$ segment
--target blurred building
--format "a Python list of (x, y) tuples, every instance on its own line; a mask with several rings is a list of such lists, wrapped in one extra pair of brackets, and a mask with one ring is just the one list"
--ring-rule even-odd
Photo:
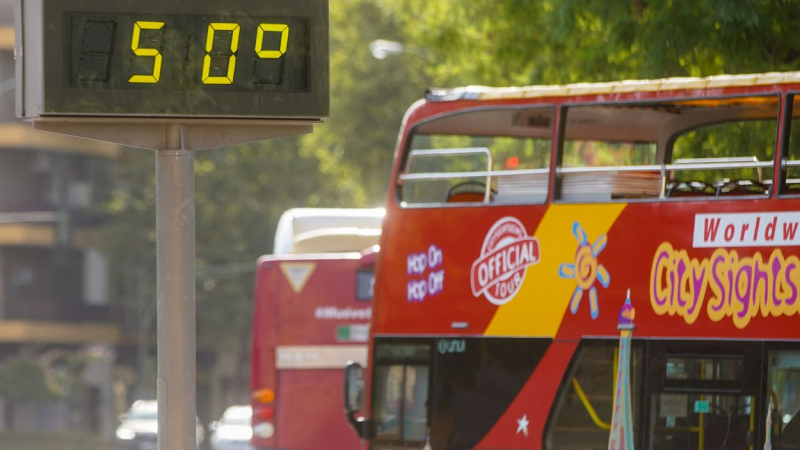
[[(23, 356), (45, 367), (43, 383), (49, 388), (40, 398), (25, 392), (21, 385), (34, 380), (19, 380), (20, 392), (15, 391), (13, 386), (0, 386), (0, 393), (7, 393), (0, 401), (0, 430), (48, 432), (73, 429), (110, 435), (116, 422), (113, 387), (115, 353), (122, 336), (110, 297), (108, 260), (97, 247), (96, 228), (103, 221), (101, 207), (110, 191), (112, 164), (121, 151), (117, 146), (34, 131), (15, 118), (13, 0), (0, 0), (0, 377), (8, 385), (15, 375), (7, 363)], [(18, 378), (26, 373), (20, 368)]]

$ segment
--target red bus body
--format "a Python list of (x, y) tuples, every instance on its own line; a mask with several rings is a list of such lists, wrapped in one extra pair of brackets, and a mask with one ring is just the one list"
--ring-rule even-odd
[(258, 259), (253, 324), (253, 343), (251, 383), (253, 414), (253, 447), (268, 449), (340, 450), (357, 449), (359, 441), (341, 413), (341, 392), (343, 368), (349, 360), (366, 362), (369, 320), (371, 316), (371, 296), (359, 291), (359, 279), (372, 281), (377, 250), (377, 246), (361, 251), (268, 255)]
[[(619, 339), (618, 314), (629, 290), (635, 312), (633, 387), (636, 445), (643, 448), (690, 450), (763, 448), (769, 398), (784, 402), (772, 439), (785, 435), (784, 448), (795, 448), (787, 441), (796, 428), (796, 399), (783, 391), (800, 387), (800, 249), (800, 200), (789, 179), (798, 148), (788, 135), (792, 119), (800, 116), (793, 94), (800, 91), (800, 74), (759, 76), (566, 86), (546, 89), (467, 89), (435, 93), (412, 106), (404, 119), (395, 159), (377, 273), (363, 434), (373, 448), (494, 449), (564, 449), (605, 448), (611, 404), (610, 362)], [(678, 187), (671, 197), (661, 193), (596, 201), (566, 200), (570, 172), (561, 151), (580, 147), (595, 133), (615, 146), (620, 137), (663, 120), (694, 120), (689, 116), (704, 108), (720, 116), (720, 122), (740, 116), (745, 128), (753, 118), (774, 124), (774, 159), (761, 166), (771, 175), (751, 184), (721, 179), (714, 196), (711, 183), (696, 182), (700, 189)], [(548, 130), (535, 136), (551, 140), (542, 200), (504, 203), (485, 200), (503, 196), (498, 184), (464, 203), (406, 203), (402, 188), (422, 179), (445, 178), (438, 172), (409, 170), (413, 137), (436, 143), (429, 135), (492, 136), (493, 122), (515, 121), (497, 134), (521, 136), (539, 126)], [(629, 131), (603, 119), (625, 113)], [(672, 189), (681, 169), (666, 167), (666, 184)], [(768, 121), (743, 103), (769, 105)], [(659, 157), (651, 165), (692, 163)], [(596, 362), (608, 355), (609, 362), (588, 367), (592, 354)], [(661, 137), (648, 148), (661, 155)], [(659, 168), (646, 167), (642, 171), (657, 178)], [(740, 186), (766, 186), (767, 194)], [(470, 113), (487, 115), (470, 123)], [(509, 157), (502, 171), (518, 163)], [(592, 183), (583, 195), (592, 199)], [(421, 172), (420, 178), (402, 176)]]

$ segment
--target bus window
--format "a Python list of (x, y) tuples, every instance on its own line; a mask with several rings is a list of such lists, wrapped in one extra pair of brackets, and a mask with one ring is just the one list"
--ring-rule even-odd
[(553, 115), (552, 107), (531, 109), (500, 109), (473, 111), (431, 121), (418, 127), (414, 132), (404, 162), (404, 169), (399, 178), (399, 198), (402, 205), (460, 203), (543, 203), (547, 196)]
[(688, 100), (680, 102), (680, 106), (689, 114), (703, 113), (714, 119), (699, 122), (694, 128), (679, 131), (672, 138), (673, 142), (669, 159), (671, 163), (666, 191), (668, 197), (697, 196), (708, 196), (728, 198), (732, 196), (768, 196), (771, 192), (780, 100), (777, 96), (737, 97), (724, 99)]
[(697, 356), (667, 356), (665, 364), (665, 386), (672, 389), (691, 388), (703, 385), (705, 383), (713, 384), (715, 388), (723, 388), (733, 390), (741, 389), (742, 383), (743, 358), (741, 356), (712, 358)]
[[(546, 450), (578, 450), (607, 448), (608, 443), (614, 396), (615, 375), (619, 341), (598, 341), (584, 343), (572, 365), (572, 371), (565, 380), (552, 415), (546, 439)], [(640, 431), (641, 369), (642, 349), (634, 345), (632, 351), (631, 382), (632, 415), (634, 423), (634, 441), (638, 440)]]
[(800, 194), (800, 105), (795, 105), (796, 95), (789, 96), (791, 108), (791, 120), (789, 124), (788, 146), (784, 160), (786, 164), (785, 184), (783, 193), (788, 194)]
[(775, 448), (779, 450), (800, 448), (800, 351), (779, 350), (769, 352), (769, 367), (767, 399), (772, 398), (774, 410), (772, 435)]
[(375, 278), (374, 269), (370, 268), (371, 269), (363, 269), (358, 271), (356, 277), (356, 299), (359, 301), (371, 301), (374, 293), (374, 284)]
[(563, 161), (564, 167), (580, 167), (584, 166), (593, 167), (616, 166), (651, 165), (656, 163), (656, 144), (640, 142), (618, 142), (584, 141), (571, 140), (565, 142)]
[[(674, 143), (672, 155), (675, 166), (683, 164), (688, 168), (673, 172), (676, 180), (689, 180), (698, 185), (702, 185), (703, 190), (716, 196), (745, 195), (768, 195), (771, 187), (777, 123), (775, 120), (753, 120), (727, 123), (698, 129), (678, 136)], [(694, 164), (712, 163), (714, 162), (733, 165), (743, 163), (742, 167), (716, 168), (690, 167)], [(766, 167), (749, 165), (746, 163), (760, 163), (767, 162)]]
[(661, 179), (659, 147), (659, 131), (670, 118), (669, 114), (660, 107), (641, 105), (615, 105), (611, 107), (602, 105), (568, 107), (566, 116), (560, 166), (560, 199), (570, 201), (607, 201), (617, 199), (646, 198), (658, 198), (661, 191)]
[(428, 409), (430, 343), (382, 343), (376, 345), (375, 360), (375, 381), (373, 401), (376, 426), (376, 439), (395, 442), (425, 442), (427, 429)]
[(559, 199), (571, 201), (600, 201), (697, 196), (709, 197), (754, 196), (768, 196), (771, 189), (780, 100), (778, 96), (759, 96), (633, 104), (573, 106), (567, 109), (559, 173)]

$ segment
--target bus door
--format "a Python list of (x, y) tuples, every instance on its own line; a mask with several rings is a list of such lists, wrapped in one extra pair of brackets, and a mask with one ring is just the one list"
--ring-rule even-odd
[(762, 342), (725, 342), (649, 341), (646, 396), (649, 402), (648, 419), (648, 446), (650, 450), (753, 450), (759, 433), (763, 406), (760, 400), (762, 369)]
[(400, 448), (406, 446), (421, 447), (427, 438), (430, 368), (432, 342), (428, 339), (412, 339), (408, 340), (391, 340), (383, 342), (376, 340), (374, 360), (375, 371), (373, 380), (375, 393), (373, 399), (376, 439), (382, 448)]

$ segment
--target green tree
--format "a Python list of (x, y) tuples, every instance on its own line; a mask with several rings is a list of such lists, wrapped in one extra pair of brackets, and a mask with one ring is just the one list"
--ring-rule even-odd
[(800, 1), (747, 0), (738, 2), (718, 0), (670, 0), (662, 2), (639, 0), (588, 1), (582, 0), (550, 0), (533, 2), (524, 0), (478, 0), (467, 2), (448, 0), (429, 2), (422, 0), (396, 0), (393, 4), (395, 13), (401, 18), (410, 43), (437, 55), (438, 65), (430, 70), (451, 84), (481, 84), (500, 85), (604, 81), (635, 78), (658, 78), (672, 76), (706, 76), (724, 73), (742, 73), (789, 70), (796, 69), (800, 58), (800, 44), (792, 35), (800, 24)]
[(340, 176), (362, 187), (367, 195), (366, 202), (352, 202), (349, 206), (377, 206), (385, 202), (393, 154), (399, 128), (405, 110), (416, 100), (423, 97), (429, 79), (425, 70), (433, 61), (408, 53), (381, 60), (374, 59), (369, 50), (369, 43), (377, 39), (406, 40), (393, 11), (383, 2), (371, 0), (334, 1), (331, 5), (331, 117), (321, 126), (315, 128), (314, 133), (303, 138), (301, 144), (306, 151), (325, 154), (329, 161), (345, 170)]
[(17, 354), (6, 359), (0, 367), (0, 397), (12, 402), (30, 403), (49, 402), (66, 398), (80, 389), (80, 374), (87, 360), (86, 356), (77, 351), (67, 350), (57, 348), (46, 351), (41, 351), (32, 347), (26, 347), (19, 350)]

